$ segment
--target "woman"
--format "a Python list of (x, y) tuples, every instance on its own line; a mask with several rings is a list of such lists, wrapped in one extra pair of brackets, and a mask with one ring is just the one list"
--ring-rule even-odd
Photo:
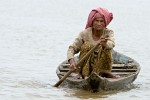
[[(68, 62), (70, 63), (70, 68), (75, 69), (79, 68), (79, 73), (78, 78), (84, 78), (90, 75), (92, 71), (93, 72), (94, 72), (105, 77), (115, 77), (111, 74), (110, 73), (112, 69), (112, 49), (113, 49), (115, 45), (114, 38), (114, 34), (112, 30), (106, 28), (108, 24), (112, 21), (113, 17), (113, 14), (106, 9), (104, 8), (96, 8), (91, 11), (88, 17), (88, 19), (85, 30), (81, 32), (80, 33), (73, 43), (74, 44), (70, 45), (68, 50), (67, 53)], [(76, 63), (74, 59), (74, 55), (80, 52), (79, 56), (79, 60), (84, 56), (85, 56), (88, 51), (94, 46), (98, 43), (99, 42), (100, 42), (100, 46), (87, 58), (85, 59), (83, 63), (78, 66), (76, 66)]]

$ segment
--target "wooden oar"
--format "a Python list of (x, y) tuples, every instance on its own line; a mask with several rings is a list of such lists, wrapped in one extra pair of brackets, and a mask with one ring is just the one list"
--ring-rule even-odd
[[(77, 64), (76, 66), (77, 66), (83, 62), (90, 54), (94, 52), (94, 51), (100, 44), (100, 42), (96, 44), (86, 55), (82, 58), (81, 59)], [(71, 70), (73, 69), (69, 70), (58, 82), (54, 85), (54, 87), (58, 87), (71, 73), (75, 71), (75, 69)]]

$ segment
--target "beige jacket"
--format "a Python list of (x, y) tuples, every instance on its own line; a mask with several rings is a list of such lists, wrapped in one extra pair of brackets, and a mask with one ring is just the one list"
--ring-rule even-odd
[[(68, 60), (74, 57), (75, 54), (79, 52), (82, 45), (85, 41), (87, 41), (91, 43), (92, 45), (93, 43), (93, 46), (97, 44), (98, 41), (94, 41), (92, 35), (92, 28), (90, 27), (84, 30), (85, 31), (80, 32), (78, 36), (73, 43), (73, 44), (69, 46), (69, 48), (67, 52), (67, 58)], [(113, 31), (109, 29), (105, 29), (103, 32), (102, 36), (106, 37), (107, 35), (108, 39), (106, 47), (107, 49), (111, 49), (115, 46), (114, 37), (114, 32)]]

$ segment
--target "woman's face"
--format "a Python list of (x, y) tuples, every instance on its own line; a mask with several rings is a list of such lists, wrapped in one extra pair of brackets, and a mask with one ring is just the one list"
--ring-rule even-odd
[(102, 18), (95, 18), (93, 22), (92, 27), (96, 30), (101, 30), (105, 28), (105, 20)]

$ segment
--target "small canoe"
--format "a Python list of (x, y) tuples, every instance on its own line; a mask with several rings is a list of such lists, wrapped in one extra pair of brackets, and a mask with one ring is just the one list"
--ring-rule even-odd
[[(88, 77), (87, 77), (84, 79), (77, 79), (76, 77), (78, 74), (78, 72), (74, 72), (72, 73), (63, 81), (62, 86), (66, 86), (72, 88), (82, 88), (88, 90), (92, 90), (94, 92), (101, 90), (108, 90), (121, 89), (130, 84), (136, 79), (140, 71), (140, 67), (139, 63), (135, 60), (127, 56), (116, 51), (113, 51), (113, 58), (112, 71), (111, 73), (120, 77), (114, 78), (108, 78), (97, 75), (99, 74), (93, 73)], [(59, 65), (56, 71), (56, 73), (59, 79), (61, 79), (69, 70), (69, 65), (67, 60), (65, 60)], [(75, 61), (78, 61), (79, 56), (75, 56)]]

